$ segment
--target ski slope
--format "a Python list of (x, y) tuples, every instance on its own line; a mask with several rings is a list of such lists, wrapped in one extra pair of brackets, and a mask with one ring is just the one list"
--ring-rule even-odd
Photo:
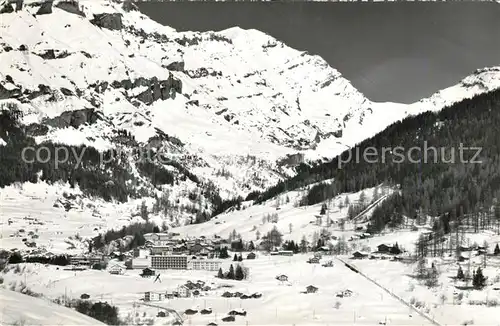
[(71, 309), (61, 306), (46, 299), (36, 298), (12, 291), (0, 288), (0, 300), (1, 304), (0, 313), (0, 324), (5, 325), (106, 325), (99, 321), (79, 313)]

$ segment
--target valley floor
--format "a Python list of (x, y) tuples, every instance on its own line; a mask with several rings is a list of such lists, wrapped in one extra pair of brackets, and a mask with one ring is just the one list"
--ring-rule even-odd
[[(137, 316), (146, 319), (153, 319), (155, 324), (169, 324), (176, 318), (175, 309), (187, 325), (203, 325), (213, 322), (220, 323), (230, 310), (242, 309), (247, 312), (247, 316), (237, 316), (234, 324), (241, 325), (348, 325), (372, 325), (383, 323), (394, 325), (430, 325), (429, 321), (373, 283), (348, 268), (336, 258), (324, 256), (322, 261), (333, 260), (335, 266), (331, 267), (305, 263), (309, 255), (301, 254), (289, 257), (260, 255), (254, 260), (245, 260), (241, 263), (250, 269), (250, 277), (245, 281), (222, 280), (215, 277), (216, 272), (187, 270), (179, 271), (170, 270), (160, 271), (162, 281), (154, 283), (154, 278), (141, 278), (138, 270), (127, 270), (124, 275), (112, 275), (105, 271), (86, 270), (82, 271), (68, 271), (52, 266), (37, 264), (21, 264), (17, 272), (12, 266), (3, 276), (5, 286), (17, 290), (25, 284), (31, 291), (42, 293), (47, 298), (79, 298), (82, 293), (89, 294), (92, 301), (105, 301), (118, 307), (122, 318)], [(500, 300), (500, 291), (487, 287), (484, 291), (466, 290), (463, 303), (459, 305), (453, 298), (456, 290), (449, 278), (457, 273), (455, 266), (443, 260), (439, 267), (442, 272), (439, 286), (431, 290), (410, 277), (415, 266), (387, 260), (350, 260), (346, 257), (339, 257), (354, 265), (361, 271), (407, 302), (420, 307), (419, 312), (433, 318), (439, 325), (459, 325), (471, 319), (475, 325), (498, 325), (498, 306), (468, 305), (471, 300)], [(207, 283), (213, 290), (204, 291), (197, 297), (171, 299), (146, 303), (142, 301), (145, 291), (164, 291), (174, 289), (188, 281), (195, 282), (199, 280)], [(223, 298), (222, 294), (227, 291), (248, 294), (261, 293), (263, 297), (256, 299)], [(500, 260), (492, 258), (484, 273), (492, 279), (494, 275), (499, 275)], [(200, 310), (211, 307), (213, 313), (206, 315), (197, 314), (188, 316), (183, 313), (186, 309)], [(352, 291), (352, 297), (337, 297), (336, 293), (347, 290)], [(288, 276), (288, 282), (280, 282), (274, 278), (282, 273)], [(317, 293), (303, 293), (310, 284), (317, 287)], [(161, 310), (173, 313), (163, 318), (154, 318)], [(232, 262), (228, 260), (222, 268), (226, 270)]]

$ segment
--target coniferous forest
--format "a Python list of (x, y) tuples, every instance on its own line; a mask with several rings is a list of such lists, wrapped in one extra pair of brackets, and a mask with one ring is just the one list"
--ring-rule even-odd
[[(371, 224), (372, 231), (380, 230), (392, 220), (401, 220), (400, 216), (416, 217), (418, 212), (434, 216), (440, 216), (442, 226), (445, 232), (449, 232), (451, 220), (472, 214), (489, 211), (500, 203), (500, 91), (496, 90), (464, 100), (444, 109), (438, 113), (430, 112), (407, 118), (390, 126), (385, 130), (357, 145), (350, 153), (346, 151), (334, 159), (325, 163), (319, 162), (309, 165), (303, 164), (298, 167), (296, 176), (282, 182), (260, 194), (256, 202), (260, 203), (280, 193), (329, 179), (335, 179), (330, 183), (321, 183), (310, 187), (303, 204), (311, 205), (333, 197), (341, 193), (358, 191), (384, 183), (400, 190), (375, 210)], [(389, 152), (375, 160), (370, 155), (370, 163), (364, 160), (362, 155), (369, 146), (376, 148), (380, 156), (383, 148), (391, 148), (402, 147), (406, 156), (409, 149), (416, 147), (422, 150), (412, 152), (412, 163), (407, 159), (402, 160)], [(339, 164), (339, 159), (343, 162), (347, 162), (350, 155), (354, 156), (357, 149), (361, 154), (361, 159)], [(460, 147), (467, 148), (481, 147), (480, 155), (475, 157), (477, 150), (462, 150), (463, 158), (460, 158)], [(500, 219), (500, 214), (493, 214), (496, 219)], [(427, 152), (426, 162), (422, 157)], [(481, 163), (472, 163), (473, 159)]]

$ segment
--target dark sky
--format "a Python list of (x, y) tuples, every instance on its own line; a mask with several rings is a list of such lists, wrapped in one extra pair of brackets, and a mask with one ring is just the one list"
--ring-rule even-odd
[(440, 3), (416, 2), (410, 3), (361, 3), (291, 2), (158, 2), (139, 3), (141, 11), (160, 23), (181, 30), (203, 31), (224, 29), (235, 26), (257, 29), (269, 34), (294, 48), (322, 56), (329, 64), (338, 70), (369, 98), (375, 101), (391, 101), (409, 103), (430, 95), (440, 89), (453, 85), (476, 69), (487, 66), (500, 65), (500, 5), (493, 3), (456, 2)]

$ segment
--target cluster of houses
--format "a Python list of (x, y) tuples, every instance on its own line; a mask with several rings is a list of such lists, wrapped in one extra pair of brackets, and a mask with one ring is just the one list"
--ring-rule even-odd
[(137, 269), (151, 268), (163, 270), (164, 269), (186, 270), (188, 269), (199, 270), (218, 271), (223, 261), (217, 258), (217, 256), (221, 249), (230, 247), (228, 241), (216, 236), (211, 239), (202, 236), (195, 239), (181, 239), (178, 234), (172, 233), (151, 233), (143, 235), (146, 241), (143, 247), (134, 250), (134, 257), (129, 264), (130, 268)]
[(108, 261), (108, 257), (104, 255), (100, 254), (89, 254), (87, 255), (80, 255), (70, 256), (69, 259), (69, 264), (73, 265), (74, 266), (79, 266), (92, 267), (95, 265), (99, 265), (104, 266), (106, 265)]
[(181, 285), (174, 289), (170, 289), (165, 291), (149, 291), (145, 292), (144, 297), (144, 301), (161, 301), (166, 299), (179, 298), (187, 298), (193, 296), (195, 297), (200, 295), (202, 291), (210, 291), (211, 287), (204, 282), (200, 280), (195, 282), (187, 281), (186, 284)]
[(398, 260), (403, 259), (400, 255), (405, 253), (398, 247), (397, 243), (393, 245), (383, 244), (377, 245), (377, 250), (371, 253), (366, 252), (362, 251), (357, 251), (353, 253), (351, 259), (363, 259), (367, 258), (374, 259), (385, 259), (390, 258), (394, 260)]
[(227, 291), (222, 294), (222, 297), (226, 298), (230, 298), (235, 297), (233, 298), (248, 299), (257, 299), (262, 297), (262, 294), (257, 292), (258, 293), (249, 294), (245, 294), (240, 292), (236, 292), (232, 293), (228, 291)]
[(460, 253), (458, 257), (458, 261), (462, 262), (468, 260), (469, 260), (470, 257), (475, 256), (488, 255), (488, 248), (484, 246), (482, 246), (475, 244), (477, 245), (469, 246), (459, 246), (458, 249)]

